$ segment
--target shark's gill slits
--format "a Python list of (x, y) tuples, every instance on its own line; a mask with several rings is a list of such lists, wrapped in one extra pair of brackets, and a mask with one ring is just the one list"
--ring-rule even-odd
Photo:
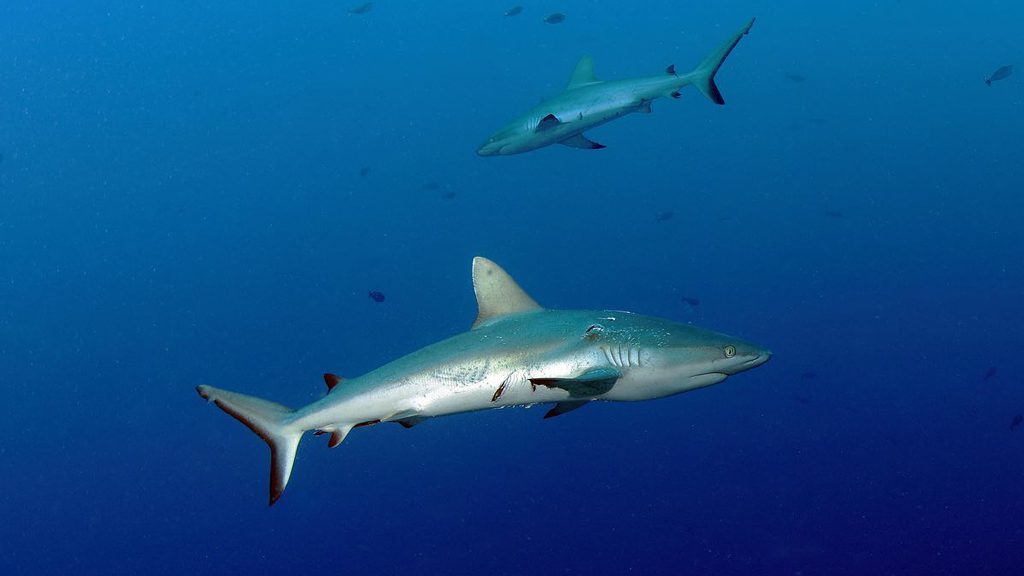
[(618, 346), (612, 347), (602, 346), (601, 349), (606, 359), (612, 366), (621, 368), (624, 367), (639, 367), (641, 364), (640, 360), (641, 352), (639, 348)]

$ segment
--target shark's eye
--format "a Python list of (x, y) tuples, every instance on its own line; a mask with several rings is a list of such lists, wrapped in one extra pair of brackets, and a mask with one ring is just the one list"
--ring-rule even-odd
[(726, 358), (731, 358), (735, 356), (736, 350), (735, 346), (731, 345), (726, 345), (723, 350), (724, 354)]
[(601, 335), (605, 328), (600, 324), (592, 324), (586, 329), (584, 337), (589, 340), (592, 340), (597, 338)]

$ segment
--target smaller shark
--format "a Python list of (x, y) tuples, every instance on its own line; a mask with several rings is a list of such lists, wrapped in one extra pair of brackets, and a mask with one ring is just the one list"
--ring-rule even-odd
[(772, 354), (759, 346), (690, 325), (625, 312), (543, 309), (500, 266), (480, 256), (473, 260), (472, 277), (479, 311), (472, 329), (406, 355), (350, 381), (330, 374), (323, 375), (329, 391), (324, 398), (296, 410), (259, 398), (203, 385), (197, 387), (198, 394), (247, 426), (267, 443), (271, 450), (270, 505), (280, 498), (290, 477), (299, 441), (306, 430), (330, 435), (329, 448), (339, 445), (353, 429), (393, 421), (409, 428), (429, 418), (495, 408), (546, 403), (556, 404), (544, 417), (551, 418), (580, 408), (593, 401), (637, 401), (664, 397), (716, 384), (733, 375), (764, 364)]
[(726, 58), (755, 22), (752, 18), (747, 24), (706, 58), (692, 72), (682, 75), (677, 74), (674, 65), (668, 66), (662, 75), (613, 81), (600, 81), (595, 77), (591, 55), (584, 55), (579, 61), (565, 90), (560, 94), (542, 102), (492, 135), (476, 152), (481, 156), (511, 155), (526, 152), (557, 143), (572, 147), (586, 149), (598, 149), (606, 147), (587, 138), (583, 132), (634, 112), (650, 113), (652, 101), (662, 97), (680, 98), (682, 87), (692, 84), (716, 104), (724, 104), (724, 100), (713, 79)]

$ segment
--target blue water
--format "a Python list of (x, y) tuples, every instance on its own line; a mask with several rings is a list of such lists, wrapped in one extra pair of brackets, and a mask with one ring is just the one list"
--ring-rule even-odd
[[(791, 1), (529, 3), (517, 18), (501, 17), (514, 2), (379, 2), (364, 16), (346, 14), (357, 2), (7, 2), (0, 6), (0, 562), (1, 574), (1013, 574), (1024, 564), (1024, 428), (1011, 432), (1011, 419), (1024, 410), (1020, 357), (1024, 336), (1023, 82), (1020, 74), (986, 86), (984, 78), (1002, 64), (1024, 66), (1018, 1), (808, 3)], [(323, 395), (322, 371), (354, 376), (468, 327), (475, 315), (468, 265), (477, 253), (499, 261), (541, 304), (551, 307), (624, 309), (681, 320), (741, 336), (773, 349), (773, 362), (708, 389), (653, 402), (597, 405), (545, 422), (542, 408), (475, 413), (430, 421), (409, 431), (391, 425), (357, 430), (336, 450), (307, 435), (283, 500), (267, 509), (267, 448), (249, 431), (195, 395), (203, 382), (299, 406)], [(688, 69), (752, 16), (759, 19), (717, 76), (728, 105), (715, 107), (695, 90), (589, 133), (606, 150), (586, 151), (557, 146), (514, 157), (479, 158), (474, 151), (492, 130), (563, 86), (581, 53), (593, 53), (598, 77), (611, 79)], [(554, 10), (568, 15), (561, 25), (541, 22)]]

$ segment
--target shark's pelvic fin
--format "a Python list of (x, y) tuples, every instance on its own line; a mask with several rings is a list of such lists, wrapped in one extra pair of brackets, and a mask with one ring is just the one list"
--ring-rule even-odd
[[(558, 143), (571, 147), (585, 149), (601, 149), (606, 148), (606, 146), (588, 139), (582, 134), (578, 134), (567, 139), (563, 140)], [(647, 105), (649, 112), (650, 105)]]
[(269, 504), (273, 505), (283, 493), (290, 477), (298, 444), (303, 431), (294, 429), (288, 426), (287, 419), (294, 412), (285, 406), (254, 397), (202, 385), (197, 387), (197, 391), (201, 397), (215, 403), (219, 408), (239, 420), (264, 440), (271, 450), (270, 495)]
[(559, 388), (569, 392), (570, 398), (576, 398), (599, 395), (608, 392), (621, 376), (620, 372), (613, 368), (593, 368), (576, 377), (560, 378), (531, 378), (530, 383), (535, 386), (545, 386), (551, 388)]
[(591, 55), (585, 54), (578, 62), (566, 87), (567, 90), (599, 82), (594, 73), (593, 62)]
[(748, 33), (755, 20), (753, 17), (747, 24), (725, 42), (716, 50), (705, 58), (690, 74), (693, 78), (692, 82), (701, 92), (715, 103), (721, 105), (725, 102), (714, 80), (716, 74), (722, 64), (744, 35)]
[(554, 128), (560, 125), (561, 121), (553, 114), (548, 114), (540, 120), (536, 129), (535, 128), (535, 132), (540, 132)]
[(564, 401), (558, 403), (545, 414), (544, 419), (548, 419), (577, 409), (587, 404), (589, 400), (584, 401)]
[(508, 315), (541, 310), (541, 306), (535, 301), (497, 264), (485, 258), (479, 256), (473, 259), (472, 274), (473, 283), (478, 305), (478, 315), (472, 327), (476, 328), (490, 320)]
[(403, 418), (395, 421), (407, 429), (412, 427), (428, 419), (427, 417), (419, 416), (413, 416), (411, 417)]

